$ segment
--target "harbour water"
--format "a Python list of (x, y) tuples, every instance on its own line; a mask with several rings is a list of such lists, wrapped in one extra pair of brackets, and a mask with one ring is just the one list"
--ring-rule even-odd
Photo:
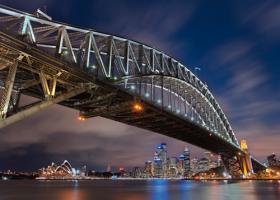
[(206, 181), (170, 180), (151, 180), (147, 181), (143, 180), (108, 180), (80, 181), (59, 181), (11, 180), (9, 181), (0, 181), (0, 199), (3, 200), (83, 200), (189, 200), (202, 200), (206, 199), (215, 200), (238, 200), (242, 199), (247, 200), (280, 200), (280, 181), (241, 181), (237, 182), (221, 181)]

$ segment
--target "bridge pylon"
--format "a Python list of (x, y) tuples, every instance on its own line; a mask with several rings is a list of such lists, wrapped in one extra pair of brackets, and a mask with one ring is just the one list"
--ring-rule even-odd
[(240, 158), (241, 165), (242, 171), (244, 176), (247, 177), (251, 174), (254, 173), (251, 160), (251, 157), (248, 150), (248, 146), (246, 140), (242, 139), (240, 142), (241, 150), (246, 154), (241, 155)]
[(250, 175), (254, 173), (252, 162), (252, 159), (250, 155), (248, 150), (248, 146), (246, 140), (242, 139), (240, 142), (241, 151), (237, 152), (235, 156), (232, 157), (228, 156), (222, 156), (223, 161), (226, 169), (228, 172), (232, 177), (233, 178), (246, 178), (250, 176)]

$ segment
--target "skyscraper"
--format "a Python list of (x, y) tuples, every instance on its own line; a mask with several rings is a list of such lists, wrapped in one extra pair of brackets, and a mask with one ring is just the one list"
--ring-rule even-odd
[(177, 177), (178, 175), (178, 158), (176, 157), (172, 157), (169, 159), (168, 172), (168, 177)]
[(164, 177), (168, 176), (167, 175), (168, 168), (167, 163), (168, 165), (167, 160), (167, 144), (165, 143), (161, 143), (157, 148), (157, 150), (158, 156), (161, 162), (162, 168), (162, 176)]
[(185, 177), (189, 177), (191, 174), (190, 159), (190, 153), (188, 148), (186, 146), (185, 149), (183, 153), (184, 159), (183, 164), (184, 168), (183, 166), (184, 170), (184, 175)]
[(160, 178), (163, 177), (163, 172), (162, 161), (159, 156), (158, 152), (155, 152), (154, 157), (154, 173), (153, 171), (154, 177)]

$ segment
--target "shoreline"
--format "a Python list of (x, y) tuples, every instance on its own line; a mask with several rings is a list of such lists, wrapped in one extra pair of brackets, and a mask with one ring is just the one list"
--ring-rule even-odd
[(45, 179), (31, 179), (29, 180), (44, 181), (67, 181), (88, 181), (103, 180), (122, 181), (152, 181), (157, 180), (176, 181), (195, 181), (199, 182), (208, 181), (280, 181), (280, 178), (276, 179), (249, 179), (251, 178), (245, 179), (224, 179), (220, 178), (210, 179), (194, 179), (176, 178), (112, 178), (74, 178), (70, 179), (56, 178), (47, 178)]

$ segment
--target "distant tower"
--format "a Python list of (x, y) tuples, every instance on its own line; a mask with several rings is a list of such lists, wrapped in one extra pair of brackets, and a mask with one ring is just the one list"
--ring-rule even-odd
[(162, 161), (159, 156), (157, 151), (156, 153), (155, 151), (154, 158), (153, 173), (154, 177), (159, 178), (163, 177)]
[(168, 164), (167, 159), (167, 144), (165, 143), (161, 143), (157, 148), (157, 150), (158, 156), (161, 162), (162, 168), (162, 174), (163, 172), (162, 176), (165, 177), (167, 176), (168, 167), (167, 164)]
[(188, 147), (185, 147), (183, 154), (184, 158), (183, 164), (184, 168), (184, 175), (185, 177), (189, 177), (191, 173), (189, 172), (191, 172), (190, 161), (190, 153)]

